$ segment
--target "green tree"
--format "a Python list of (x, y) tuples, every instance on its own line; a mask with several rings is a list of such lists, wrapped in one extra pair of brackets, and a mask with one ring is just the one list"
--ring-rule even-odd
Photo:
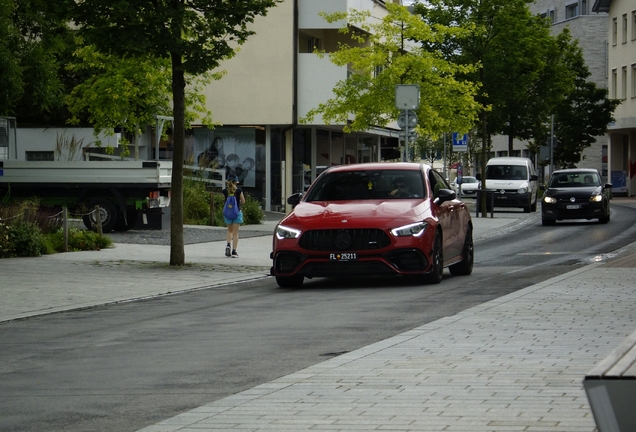
[[(569, 53), (568, 36), (556, 37), (551, 36), (548, 22), (530, 13), (525, 0), (431, 0), (417, 5), (416, 10), (429, 24), (474, 26), (472, 37), (460, 39), (451, 34), (440, 43), (447, 58), (461, 64), (480, 64), (480, 68), (472, 73), (466, 74), (464, 78), (481, 84), (476, 99), (481, 105), (478, 126), (481, 149), (481, 172), (484, 172), (492, 135), (507, 134), (510, 154), (514, 138), (529, 139), (538, 118), (545, 119), (572, 88), (573, 74), (569, 72), (564, 60)], [(485, 214), (485, 201), (482, 209)]]
[(267, 10), (283, 0), (189, 0), (68, 0), (72, 7), (72, 17), (87, 42), (96, 46), (100, 51), (120, 56), (144, 57), (148, 56), (170, 59), (172, 78), (174, 151), (173, 156), (170, 265), (183, 265), (185, 261), (183, 234), (183, 176), (186, 111), (185, 104), (186, 73), (199, 75), (219, 67), (220, 63), (234, 55), (236, 47), (244, 43), (253, 32), (247, 28), (257, 15), (266, 15)]
[(368, 23), (369, 13), (352, 10), (348, 13), (336, 13), (324, 16), (330, 23), (344, 18), (350, 24), (339, 30), (351, 37), (351, 44), (342, 44), (337, 51), (329, 54), (331, 62), (339, 66), (348, 66), (352, 72), (348, 79), (338, 82), (333, 90), (333, 97), (309, 111), (304, 121), (309, 121), (319, 114), (326, 123), (344, 124), (344, 131), (362, 131), (374, 126), (384, 126), (397, 119), (399, 112), (395, 105), (395, 86), (399, 84), (418, 84), (420, 88), (420, 106), (417, 111), (418, 119), (417, 131), (419, 135), (435, 136), (449, 130), (467, 131), (473, 126), (478, 108), (473, 96), (477, 88), (472, 82), (456, 79), (457, 74), (470, 72), (475, 68), (470, 65), (459, 66), (443, 59), (439, 53), (431, 52), (416, 45), (411, 41), (438, 41), (447, 33), (458, 35), (467, 33), (462, 29), (454, 29), (438, 26), (434, 29), (409, 12), (407, 8), (387, 2), (388, 15), (378, 23)]
[[(156, 115), (169, 116), (171, 112), (171, 73), (169, 60), (150, 56), (121, 58), (98, 52), (94, 46), (85, 46), (80, 41), (74, 54), (77, 61), (68, 65), (67, 69), (74, 73), (84, 74), (88, 77), (76, 86), (66, 98), (71, 116), (70, 123), (78, 125), (85, 117), (93, 127), (96, 138), (101, 133), (112, 136), (115, 127), (120, 127), (134, 137), (135, 142), (144, 126), (154, 124)], [(205, 97), (200, 88), (208, 82), (207, 77), (219, 79), (222, 73), (190, 77), (186, 92), (186, 125), (202, 114), (204, 123), (211, 123), (210, 114), (205, 108)], [(128, 146), (125, 142), (121, 156), (127, 156), (129, 152)]]
[[(595, 136), (600, 136), (606, 133), (608, 124), (614, 121), (613, 113), (621, 101), (609, 99), (607, 90), (603, 88), (598, 88), (594, 82), (588, 80), (590, 73), (578, 45), (575, 55), (571, 56), (568, 63), (571, 70), (576, 73), (575, 86), (573, 91), (568, 94), (566, 98), (557, 105), (555, 111), (555, 133), (558, 143), (554, 153), (554, 163), (566, 167), (574, 167), (580, 161), (583, 150), (591, 146), (596, 140)], [(547, 139), (547, 132), (543, 141)]]
[(64, 101), (64, 82), (59, 61), (69, 49), (69, 30), (63, 7), (47, 0), (0, 0), (0, 115), (9, 115), (18, 117), (22, 123), (31, 123), (33, 119), (39, 119), (41, 123), (63, 111)]

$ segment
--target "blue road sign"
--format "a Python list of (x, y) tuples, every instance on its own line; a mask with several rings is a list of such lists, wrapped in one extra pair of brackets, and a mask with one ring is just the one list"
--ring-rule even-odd
[(453, 132), (452, 135), (453, 152), (465, 152), (467, 151), (468, 139), (468, 134), (465, 134), (461, 135), (457, 132)]

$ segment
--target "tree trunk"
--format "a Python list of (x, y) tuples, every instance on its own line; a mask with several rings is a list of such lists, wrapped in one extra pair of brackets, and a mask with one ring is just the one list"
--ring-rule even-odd
[(173, 122), (173, 159), (171, 193), (171, 212), (170, 227), (171, 231), (170, 236), (171, 243), (170, 254), (170, 266), (181, 266), (185, 264), (185, 259), (183, 229), (183, 172), (185, 152), (184, 153), (185, 139), (185, 82), (182, 58), (179, 54), (172, 53), (171, 57), (172, 61)]

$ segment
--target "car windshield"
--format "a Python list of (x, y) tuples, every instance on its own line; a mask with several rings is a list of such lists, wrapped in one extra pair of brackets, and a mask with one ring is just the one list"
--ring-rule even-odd
[(486, 168), (486, 178), (496, 180), (522, 180), (527, 179), (527, 167), (518, 165), (488, 165)]
[(576, 172), (560, 173), (556, 172), (552, 177), (550, 181), (550, 187), (553, 188), (586, 187), (595, 187), (601, 184), (598, 174), (593, 172)]
[(425, 189), (422, 175), (419, 170), (388, 170), (380, 170), (327, 172), (318, 179), (308, 193), (306, 201), (336, 201), (343, 200), (396, 199), (419, 198), (425, 197)]

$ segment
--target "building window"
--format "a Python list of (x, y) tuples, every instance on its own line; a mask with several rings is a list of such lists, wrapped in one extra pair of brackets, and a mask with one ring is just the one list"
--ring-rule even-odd
[(29, 161), (54, 161), (54, 152), (52, 151), (26, 151), (26, 160)]
[(583, 15), (588, 15), (588, 7), (587, 0), (581, 0), (581, 7), (580, 14)]
[(631, 40), (636, 40), (636, 11), (632, 11), (632, 18), (631, 22), (632, 22), (631, 36)]
[(617, 97), (617, 70), (613, 68), (611, 76), (611, 84), (610, 95), (612, 99), (616, 99)]
[(612, 20), (612, 45), (616, 45), (617, 43), (617, 29), (618, 31), (617, 24), (617, 20), (618, 19), (614, 18)]
[(568, 19), (578, 16), (578, 1), (577, 3), (573, 3), (568, 5), (566, 5), (565, 12), (565, 18)]
[(556, 21), (556, 10), (554, 9), (550, 9), (548, 12), (548, 16), (550, 20), (550, 21), (553, 25)]
[(632, 98), (636, 98), (636, 63), (635, 63), (631, 65), (631, 96)]
[(320, 39), (312, 37), (311, 35), (300, 33), (299, 36), (299, 53), (312, 53), (316, 50), (321, 50), (321, 43)]
[(623, 68), (622, 66), (622, 71), (621, 92), (621, 99), (623, 99), (623, 100), (627, 98), (627, 67), (625, 66)]
[(622, 43), (626, 43), (627, 41), (627, 35), (628, 31), (627, 27), (628, 25), (627, 14), (624, 14), (622, 18)]

